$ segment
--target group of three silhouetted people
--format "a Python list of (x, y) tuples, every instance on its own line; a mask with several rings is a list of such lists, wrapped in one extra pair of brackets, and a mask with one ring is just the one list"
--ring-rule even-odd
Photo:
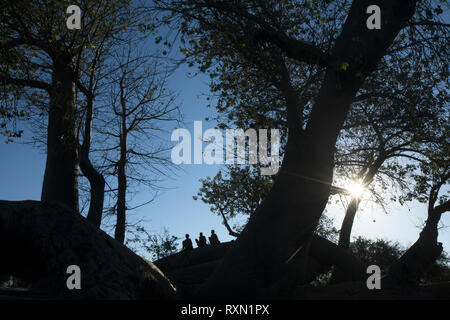
[[(185, 240), (183, 240), (182, 245), (182, 249), (183, 251), (187, 250), (191, 250), (193, 249), (193, 245), (188, 233), (186, 236)], [(196, 243), (199, 248), (207, 246), (207, 242), (206, 237), (202, 234), (204, 233), (200, 232), (199, 239), (195, 239)], [(216, 245), (220, 243), (220, 242), (214, 230), (211, 230), (211, 236), (209, 237), (209, 241), (210, 245)]]

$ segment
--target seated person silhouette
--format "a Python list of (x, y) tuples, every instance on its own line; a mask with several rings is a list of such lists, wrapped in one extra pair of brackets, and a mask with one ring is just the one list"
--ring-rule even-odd
[(206, 247), (207, 245), (206, 237), (204, 236), (202, 232), (200, 232), (199, 238), (198, 240), (196, 239), (197, 246), (200, 248), (202, 247)]
[(211, 236), (209, 238), (210, 245), (215, 245), (220, 244), (220, 242), (214, 230), (211, 230)]
[(186, 239), (182, 241), (182, 251), (193, 250), (193, 245), (191, 239), (189, 238), (189, 234), (186, 234)]

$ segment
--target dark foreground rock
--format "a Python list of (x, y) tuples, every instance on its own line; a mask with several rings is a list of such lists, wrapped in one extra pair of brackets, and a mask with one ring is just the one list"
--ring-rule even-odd
[[(31, 294), (36, 295), (81, 299), (169, 299), (175, 297), (176, 291), (169, 281), (155, 265), (143, 259), (124, 246), (90, 224), (81, 216), (58, 204), (34, 201), (0, 201), (0, 273), (13, 275), (32, 283)], [(69, 265), (78, 265), (81, 270), (81, 290), (68, 290), (66, 283), (69, 276), (66, 272)]]

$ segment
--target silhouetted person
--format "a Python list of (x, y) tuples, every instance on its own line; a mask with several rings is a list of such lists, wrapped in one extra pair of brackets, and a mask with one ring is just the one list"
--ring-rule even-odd
[(182, 245), (182, 250), (185, 251), (189, 250), (193, 250), (193, 245), (191, 239), (189, 238), (189, 234), (186, 234), (186, 238), (187, 239), (183, 240)]
[(197, 246), (200, 248), (201, 247), (206, 247), (207, 245), (206, 237), (204, 236), (202, 232), (200, 232), (199, 238), (198, 240), (196, 239)]
[(209, 237), (209, 241), (211, 245), (215, 245), (220, 244), (220, 242), (214, 230), (211, 230), (211, 236)]

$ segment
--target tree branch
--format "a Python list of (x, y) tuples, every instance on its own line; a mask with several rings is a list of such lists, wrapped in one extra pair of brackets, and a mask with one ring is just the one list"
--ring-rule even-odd
[(219, 210), (222, 216), (223, 220), (223, 222), (229, 233), (229, 235), (236, 237), (240, 236), (239, 235), (239, 233), (235, 232), (231, 227), (228, 222), (222, 208), (219, 208)]
[(16, 39), (4, 40), (0, 41), (0, 49), (3, 50), (9, 50), (17, 46), (19, 46), (26, 43), (25, 39), (21, 38), (14, 38)]
[(240, 7), (235, 5), (231, 5), (225, 1), (214, 1), (206, 0), (202, 3), (197, 3), (194, 5), (198, 8), (206, 7), (207, 8), (213, 8), (225, 12), (230, 12), (239, 15), (256, 24), (262, 29), (254, 35), (255, 40), (260, 41), (264, 41), (272, 43), (279, 47), (289, 57), (298, 61), (304, 62), (325, 67), (331, 65), (329, 57), (313, 44), (308, 42), (291, 38), (282, 32), (277, 30), (264, 20), (257, 16), (248, 12), (245, 7)]
[(324, 67), (330, 66), (331, 64), (329, 56), (322, 52), (319, 48), (312, 44), (304, 41), (291, 38), (282, 33), (266, 28), (262, 28), (264, 29), (255, 34), (255, 39), (258, 41), (264, 41), (272, 43), (279, 47), (288, 57), (296, 60), (301, 62), (305, 62), (310, 64), (317, 65)]
[(0, 81), (4, 82), (6, 84), (10, 84), (14, 85), (25, 86), (40, 89), (45, 90), (49, 92), (51, 90), (51, 86), (47, 83), (39, 80), (11, 78), (10, 76), (0, 75)]
[(448, 211), (450, 211), (450, 200), (448, 200), (442, 204), (437, 206), (433, 208), (433, 213), (436, 214), (440, 214), (444, 213)]

